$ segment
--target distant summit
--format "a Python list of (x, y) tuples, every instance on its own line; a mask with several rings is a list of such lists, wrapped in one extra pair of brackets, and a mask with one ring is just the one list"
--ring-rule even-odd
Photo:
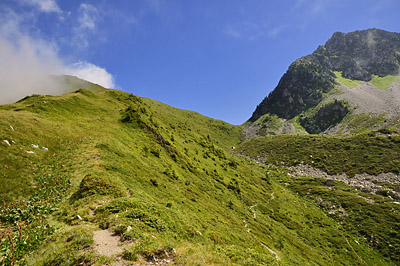
[(343, 77), (351, 79), (366, 81), (370, 81), (373, 75), (377, 75), (381, 77), (398, 74), (400, 59), (400, 33), (394, 33), (376, 29), (371, 29), (367, 30), (351, 32), (346, 34), (338, 32), (334, 33), (332, 37), (328, 40), (324, 46), (319, 46), (317, 50), (311, 55), (317, 62), (333, 71), (342, 71)]
[[(353, 109), (357, 109), (362, 103), (355, 104), (351, 99), (340, 97), (330, 97), (334, 94), (338, 95), (343, 94), (344, 87), (349, 88), (349, 83), (366, 86), (368, 84), (378, 85), (373, 83), (385, 83), (385, 90), (395, 84), (396, 76), (399, 72), (400, 60), (400, 34), (376, 29), (369, 29), (347, 33), (336, 32), (325, 44), (318, 47), (312, 54), (302, 57), (290, 65), (288, 70), (282, 77), (277, 86), (257, 107), (249, 121), (255, 122), (266, 114), (275, 115), (280, 119), (291, 120), (292, 124), (297, 122), (309, 133), (321, 133), (341, 122), (347, 116), (353, 113)], [(310, 121), (310, 116), (314, 116), (313, 120), (318, 120), (325, 125), (314, 126)], [(389, 113), (391, 110), (385, 110), (376, 114)], [(379, 93), (373, 92), (374, 96), (380, 98)], [(336, 102), (325, 102), (328, 98)], [(396, 104), (386, 106), (392, 108)], [(324, 106), (329, 108), (324, 110)]]

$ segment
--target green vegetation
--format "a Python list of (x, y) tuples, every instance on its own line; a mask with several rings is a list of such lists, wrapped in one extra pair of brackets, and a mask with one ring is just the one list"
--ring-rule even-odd
[(288, 178), (282, 175), (279, 182), (288, 184), (290, 189), (309, 200), (318, 206), (339, 223), (358, 240), (354, 240), (359, 244), (364, 242), (378, 250), (386, 257), (390, 257), (394, 261), (400, 262), (400, 231), (399, 216), (400, 206), (389, 199), (382, 196), (365, 193), (349, 187), (341, 182), (329, 180), (330, 182), (324, 179), (311, 177), (293, 178)]
[[(390, 265), (397, 258), (385, 249), (377, 249), (362, 241), (357, 245), (358, 235), (348, 230), (313, 203), (292, 191), (281, 180), (290, 177), (280, 169), (268, 168), (232, 154), (232, 146), (237, 146), (242, 138), (241, 127), (208, 118), (194, 112), (177, 109), (152, 100), (113, 90), (101, 90), (97, 92), (81, 89), (75, 92), (60, 96), (30, 96), (14, 104), (0, 106), (0, 137), (10, 143), (0, 142), (0, 182), (7, 185), (1, 188), (0, 195), (4, 203), (0, 223), (1, 263), (5, 265), (21, 264), (34, 265), (103, 265), (116, 260), (95, 252), (92, 248), (96, 244), (92, 233), (103, 228), (114, 232), (124, 240), (124, 251), (120, 254), (125, 260), (146, 263), (166, 258), (178, 265), (328, 265), (336, 264), (353, 265)], [(398, 144), (398, 138), (371, 137), (371, 143), (383, 147)], [(397, 148), (392, 148), (395, 155), (389, 154), (394, 165), (398, 165)], [(366, 146), (367, 151), (375, 146)], [(31, 144), (40, 145), (36, 149)]]
[(347, 128), (353, 133), (359, 133), (368, 132), (372, 129), (376, 129), (384, 125), (384, 124), (387, 120), (387, 118), (385, 114), (376, 115), (372, 114), (358, 114), (356, 115), (352, 114), (348, 116), (343, 120), (343, 124), (347, 124)]
[(237, 147), (236, 152), (253, 157), (261, 157), (265, 158), (267, 164), (279, 164), (296, 165), (302, 163), (308, 164), (332, 174), (346, 173), (351, 176), (358, 173), (367, 173), (375, 175), (384, 172), (399, 172), (400, 158), (400, 136), (375, 136), (375, 132), (371, 132), (352, 136), (312, 135), (284, 135), (261, 137), (245, 141)]
[(394, 82), (400, 82), (400, 75), (389, 75), (382, 77), (376, 76), (378, 75), (373, 75), (372, 79), (370, 81), (373, 85), (381, 90), (385, 90), (389, 88)]
[(343, 77), (341, 71), (334, 71), (334, 73), (336, 77), (336, 81), (346, 86), (346, 87), (353, 88), (359, 85), (360, 84), (362, 84), (362, 81), (349, 79)]
[(277, 115), (269, 114), (265, 114), (254, 123), (260, 126), (260, 128), (257, 132), (258, 135), (264, 136), (269, 134), (273, 134), (275, 130), (276, 131), (280, 129), (282, 125), (282, 121)]
[[(310, 165), (323, 170), (330, 174), (346, 173), (351, 176), (360, 173), (367, 173), (375, 175), (384, 172), (392, 172), (399, 173), (400, 151), (399, 145), (400, 141), (398, 128), (385, 128), (378, 131), (346, 137), (338, 136), (304, 135), (300, 136), (286, 135), (263, 137), (253, 139), (246, 141), (237, 147), (236, 152), (247, 156), (264, 158), (266, 164), (285, 165), (296, 165), (302, 163)], [(292, 178), (285, 175), (277, 175), (279, 182), (285, 184), (296, 193), (310, 200), (315, 204), (326, 211), (328, 215), (344, 226), (345, 230), (358, 239), (355, 243), (365, 242), (369, 245), (394, 261), (400, 261), (399, 247), (400, 243), (398, 233), (400, 229), (399, 206), (390, 198), (388, 193), (381, 193), (386, 197), (362, 192), (336, 181), (329, 182), (323, 179), (311, 177)], [(382, 184), (382, 192), (387, 191), (383, 188), (397, 188), (396, 184)], [(379, 133), (388, 136), (375, 136)]]
[(297, 134), (307, 134), (307, 132), (302, 126), (299, 122), (299, 116), (296, 116), (296, 117), (288, 121), (291, 122), (294, 127), (296, 135)]
[(306, 129), (308, 133), (316, 134), (321, 133), (330, 128), (336, 125), (342, 121), (345, 116), (349, 113), (348, 103), (344, 101), (339, 101), (335, 99), (332, 101), (316, 107), (306, 112), (306, 115), (301, 114), (299, 117), (299, 121), (302, 126)]
[(55, 228), (48, 223), (46, 216), (56, 210), (56, 206), (62, 198), (66, 190), (69, 186), (69, 183), (65, 176), (55, 176), (51, 174), (44, 173), (36, 177), (36, 188), (34, 194), (26, 199), (9, 203), (3, 201), (3, 205), (0, 211), (0, 223), (4, 229), (0, 234), (0, 242), (2, 248), (0, 254), (0, 262), (5, 265), (13, 265), (13, 263), (24, 264), (25, 260), (24, 256), (26, 253), (36, 249), (46, 238), (54, 232)]

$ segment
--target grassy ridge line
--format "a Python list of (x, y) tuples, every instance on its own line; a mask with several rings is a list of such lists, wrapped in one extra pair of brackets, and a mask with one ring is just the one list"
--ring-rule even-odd
[[(55, 135), (69, 132), (72, 140), (81, 141), (75, 149), (70, 149), (71, 160), (67, 173), (72, 185), (67, 198), (50, 218), (50, 223), (58, 229), (38, 250), (27, 258), (30, 265), (75, 264), (84, 263), (101, 265), (111, 260), (96, 253), (90, 248), (93, 244), (92, 231), (101, 228), (111, 230), (133, 242), (122, 254), (128, 260), (156, 257), (166, 253), (178, 264), (258, 265), (275, 264), (359, 264), (359, 256), (368, 264), (388, 265), (381, 255), (362, 244), (357, 245), (346, 232), (340, 232), (340, 226), (319, 209), (290, 191), (277, 181), (280, 175), (287, 175), (272, 169), (265, 169), (228, 153), (241, 137), (240, 128), (187, 111), (183, 111), (126, 93), (109, 90), (98, 93), (81, 90), (61, 97), (33, 97), (16, 104), (3, 107), (6, 116), (15, 112), (35, 116), (52, 126), (42, 128), (40, 132), (44, 137), (62, 123)], [(349, 242), (354, 252), (349, 252), (341, 243)], [(279, 262), (263, 245), (268, 247), (279, 255)], [(131, 115), (125, 122), (128, 109)], [(27, 143), (31, 140), (27, 131)], [(54, 148), (61, 144), (55, 141)]]
[[(49, 97), (36, 95), (25, 99), (14, 104), (1, 106), (0, 115), (0, 133), (3, 139), (9, 140), (12, 146), (4, 145), (0, 147), (3, 156), (0, 161), (0, 178), (2, 185), (0, 194), (4, 203), (1, 209), (1, 241), (2, 251), (0, 255), (1, 264), (10, 265), (14, 263), (25, 264), (25, 254), (33, 249), (37, 248), (46, 237), (54, 231), (54, 225), (49, 224), (48, 215), (57, 209), (58, 202), (62, 199), (71, 183), (74, 188), (79, 184), (82, 174), (92, 168), (91, 158), (85, 158), (90, 152), (92, 143), (101, 137), (99, 133), (89, 132), (85, 128), (76, 127), (73, 120), (66, 119), (73, 110), (79, 110), (79, 106), (75, 106), (76, 98), (70, 102), (66, 100), (72, 96)], [(80, 105), (90, 106), (91, 104), (87, 97), (82, 99)], [(77, 167), (77, 162), (85, 162), (85, 165)], [(84, 108), (86, 114), (91, 108)], [(32, 144), (39, 145), (37, 149)], [(30, 150), (34, 153), (26, 153)]]
[[(107, 128), (93, 130), (93, 121), (99, 119), (106, 123), (108, 119), (113, 119), (104, 109), (99, 108), (104, 102), (87, 91), (89, 96), (74, 93), (56, 97), (40, 96), (33, 96), (14, 104), (0, 106), (0, 133), (1, 139), (15, 141), (14, 145), (9, 146), (2, 142), (0, 146), (2, 153), (0, 173), (0, 181), (6, 185), (0, 193), (2, 200), (15, 199), (21, 196), (26, 196), (32, 193), (32, 185), (37, 167), (51, 161), (53, 157), (62, 154), (67, 158), (61, 158), (67, 166), (74, 160), (76, 155), (86, 153), (85, 143), (92, 143), (97, 138), (101, 139), (106, 133)], [(38, 149), (34, 148), (31, 144), (39, 145)], [(49, 151), (42, 151), (43, 147), (47, 147)], [(25, 151), (33, 151), (35, 154), (30, 154)]]

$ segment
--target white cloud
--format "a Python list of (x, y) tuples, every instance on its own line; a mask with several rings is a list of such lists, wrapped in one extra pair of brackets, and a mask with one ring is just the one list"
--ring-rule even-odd
[(52, 13), (50, 12), (60, 13), (62, 12), (55, 0), (24, 0), (25, 3), (35, 6), (41, 11), (43, 12)]
[(229, 25), (224, 29), (224, 33), (228, 36), (234, 38), (241, 38), (242, 36), (241, 32), (237, 29), (233, 28), (233, 27)]
[(48, 94), (55, 95), (65, 93), (65, 86), (49, 75), (53, 74), (57, 75), (64, 74), (68, 74), (73, 75), (109, 88), (114, 87), (114, 80), (111, 74), (104, 69), (87, 62), (81, 62), (71, 65), (66, 65), (64, 61), (59, 57), (57, 46), (53, 43), (31, 35), (22, 29), (23, 21), (20, 16), (11, 11), (7, 12), (0, 12), (0, 104), (8, 103), (16, 101), (26, 96), (34, 94)]
[(54, 82), (49, 76), (49, 74), (58, 74), (62, 69), (62, 62), (57, 56), (55, 48), (51, 43), (47, 43), (41, 40), (35, 40), (28, 36), (21, 34), (14, 34), (17, 38), (9, 39), (7, 35), (3, 35), (7, 32), (2, 29), (0, 31), (0, 103), (7, 103), (15, 101), (27, 96), (35, 93), (44, 94), (57, 94), (61, 93)]
[(154, 12), (159, 13), (161, 11), (164, 4), (164, 0), (145, 0), (145, 1), (147, 4)]
[(258, 23), (246, 21), (243, 21), (238, 23), (228, 25), (223, 29), (224, 34), (232, 38), (239, 39), (244, 39), (252, 41), (255, 40), (259, 39), (260, 37), (267, 36), (271, 37), (279, 32), (274, 29), (270, 29), (268, 23)]
[(80, 16), (78, 19), (79, 25), (80, 28), (86, 30), (95, 30), (96, 28), (96, 22), (98, 18), (98, 12), (96, 7), (92, 5), (84, 3), (82, 3), (79, 8), (79, 12)]
[(76, 76), (80, 78), (102, 86), (106, 88), (115, 88), (114, 80), (113, 76), (103, 68), (100, 67), (88, 62), (84, 61), (73, 64), (69, 66), (64, 69), (64, 73), (69, 75)]
[(74, 35), (72, 40), (75, 47), (82, 49), (87, 49), (89, 46), (89, 42), (90, 36), (96, 32), (97, 28), (97, 24), (99, 17), (98, 11), (96, 7), (90, 4), (82, 3), (79, 8), (78, 12), (78, 16), (77, 23), (73, 30)]
[(287, 27), (287, 25), (285, 24), (281, 24), (283, 25), (279, 25), (273, 28), (269, 29), (268, 34), (269, 37), (273, 37), (279, 34), (284, 31)]
[(293, 6), (291, 11), (294, 12), (298, 12), (298, 9), (301, 9), (305, 11), (309, 11), (312, 15), (318, 15), (327, 10), (332, 2), (332, 0), (296, 0), (296, 2)]

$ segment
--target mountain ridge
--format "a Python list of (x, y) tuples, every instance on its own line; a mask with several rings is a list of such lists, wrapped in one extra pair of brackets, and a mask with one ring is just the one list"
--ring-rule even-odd
[[(282, 134), (244, 140), (248, 124), (236, 126), (190, 111), (178, 109), (160, 102), (116, 90), (112, 90), (69, 76), (71, 92), (60, 96), (38, 95), (28, 96), (15, 103), (0, 106), (0, 183), (0, 199), (4, 200), (0, 212), (0, 263), (6, 265), (129, 265), (133, 264), (212, 265), (397, 265), (400, 259), (398, 183), (395, 179), (398, 175), (400, 132), (395, 126), (372, 131), (369, 123), (384, 124), (385, 116), (365, 120), (362, 113), (348, 123), (358, 130), (363, 122), (368, 131), (347, 136), (307, 135), (303, 125), (310, 130), (323, 130), (325, 117), (339, 109), (352, 110), (345, 92), (367, 85), (375, 91), (374, 80), (357, 82), (344, 77), (338, 72), (325, 76), (338, 83), (329, 91), (324, 90), (325, 69), (307, 59), (299, 62), (301, 68), (293, 77), (321, 74), (315, 82), (323, 101), (295, 118), (283, 119), (274, 114), (264, 114), (253, 124), (260, 123), (253, 137), (261, 133), (302, 131), (304, 136)], [(346, 183), (354, 175), (377, 174), (391, 172), (393, 177), (378, 182), (370, 189), (359, 182), (355, 188)], [(296, 165), (309, 169), (316, 168), (331, 174), (344, 175), (344, 179), (333, 180), (327, 175), (322, 177), (293, 173)], [(98, 247), (99, 235), (110, 236), (117, 248), (114, 254), (103, 253)], [(392, 92), (388, 82), (386, 76), (379, 82), (383, 93)], [(330, 98), (341, 94), (343, 99)]]
[[(360, 106), (369, 104), (373, 99), (362, 102), (352, 97), (343, 96), (343, 90), (347, 92), (354, 87), (361, 88), (365, 87), (367, 92), (370, 85), (376, 86), (376, 92), (372, 92), (378, 101), (380, 96), (385, 101), (392, 96), (383, 95), (392, 92), (396, 94), (399, 89), (400, 45), (400, 34), (376, 29), (367, 30), (344, 33), (336, 32), (324, 45), (320, 45), (312, 54), (304, 56), (292, 63), (275, 88), (256, 108), (253, 114), (248, 121), (253, 126), (257, 125), (256, 121), (266, 114), (276, 115), (284, 121), (289, 120), (304, 128), (298, 132), (313, 133), (331, 133), (349, 131), (345, 117), (352, 121), (352, 116)], [(400, 102), (394, 97), (395, 102), (387, 106), (386, 110), (379, 112), (374, 112), (372, 118), (383, 113), (389, 113), (387, 120), (382, 126), (386, 126), (398, 120), (399, 114), (393, 115), (393, 112)], [(325, 123), (321, 124), (318, 117), (324, 117)], [(378, 90), (387, 90), (391, 92), (378, 92)]]
[[(16, 103), (0, 106), (0, 137), (10, 143), (1, 142), (0, 180), (12, 186), (2, 187), (1, 197), (6, 201), (0, 211), (2, 234), (2, 262), (9, 266), (14, 262), (31, 265), (73, 265), (83, 263), (99, 265), (110, 263), (154, 263), (167, 260), (174, 264), (245, 265), (275, 265), (350, 262), (356, 264), (360, 259), (369, 264), (392, 265), (391, 261), (384, 258), (382, 254), (389, 254), (395, 259), (393, 252), (376, 250), (358, 235), (347, 231), (323, 210), (294, 193), (284, 185), (287, 175), (284, 169), (260, 165), (231, 153), (242, 139), (241, 127), (208, 118), (194, 112), (177, 109), (159, 102), (114, 90), (91, 91), (77, 88), (74, 92), (59, 96), (30, 96)], [(99, 254), (93, 246), (100, 230), (107, 230), (122, 238), (123, 252), (112, 258)], [(337, 190), (348, 189), (349, 198), (358, 197), (354, 189), (337, 185)], [(370, 195), (377, 201), (396, 206), (383, 196)], [(386, 232), (378, 239), (386, 242)], [(342, 248), (343, 244), (354, 252), (348, 252)]]

